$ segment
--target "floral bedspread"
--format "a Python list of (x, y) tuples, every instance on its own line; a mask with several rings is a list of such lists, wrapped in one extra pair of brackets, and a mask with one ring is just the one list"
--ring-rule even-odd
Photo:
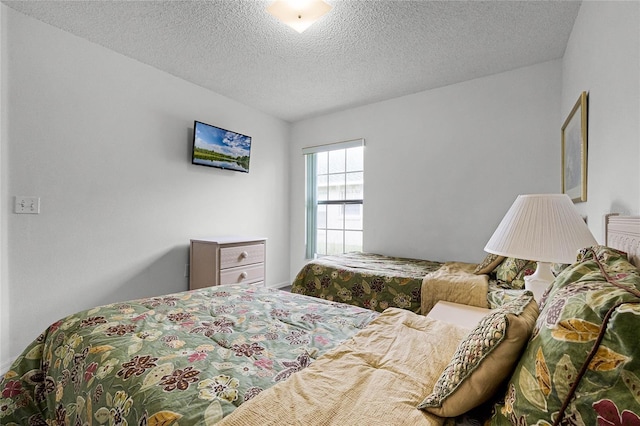
[(211, 425), (265, 389), (306, 367), (317, 357), (353, 335), (377, 316), (378, 312), (261, 287), (233, 285), (217, 287), (101, 306), (71, 315), (51, 325), (19, 357), (0, 381), (0, 425)]
[(420, 314), (421, 302), (420, 296), (422, 281), (427, 274), (440, 268), (443, 264), (439, 262), (387, 256), (368, 253), (348, 253), (343, 255), (322, 257), (312, 261), (305, 265), (297, 275), (292, 285), (292, 292), (345, 303), (370, 309), (381, 312), (388, 307), (396, 307), (410, 310)]

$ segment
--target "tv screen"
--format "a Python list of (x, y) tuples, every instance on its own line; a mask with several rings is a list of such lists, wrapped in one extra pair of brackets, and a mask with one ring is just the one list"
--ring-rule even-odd
[(251, 142), (251, 137), (197, 121), (194, 122), (192, 164), (207, 166), (249, 173), (249, 165)]

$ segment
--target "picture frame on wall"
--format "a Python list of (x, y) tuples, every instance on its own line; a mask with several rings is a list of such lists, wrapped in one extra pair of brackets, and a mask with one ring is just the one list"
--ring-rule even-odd
[(574, 203), (587, 201), (587, 117), (588, 99), (587, 92), (583, 91), (563, 124), (561, 132), (562, 136), (562, 193), (567, 195), (572, 199)]

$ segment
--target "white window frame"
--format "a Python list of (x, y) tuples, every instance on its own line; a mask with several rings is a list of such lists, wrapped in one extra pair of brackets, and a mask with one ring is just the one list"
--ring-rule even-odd
[(305, 178), (306, 182), (306, 195), (305, 199), (306, 209), (306, 258), (309, 259), (316, 257), (317, 235), (317, 222), (316, 213), (318, 204), (340, 204), (344, 205), (351, 204), (361, 204), (364, 208), (364, 198), (355, 200), (344, 200), (336, 201), (318, 202), (317, 195), (317, 183), (315, 179), (317, 174), (315, 156), (310, 154), (359, 147), (364, 147), (365, 143), (364, 139), (356, 139), (346, 141), (302, 148), (302, 152), (305, 157), (306, 165), (306, 174)]

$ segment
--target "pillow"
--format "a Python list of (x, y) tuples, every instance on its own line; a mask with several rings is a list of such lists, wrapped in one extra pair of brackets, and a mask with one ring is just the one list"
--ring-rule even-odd
[(505, 289), (496, 287), (490, 283), (489, 290), (487, 293), (487, 302), (490, 309), (495, 309), (500, 307), (506, 303), (511, 301), (521, 296), (524, 290), (512, 289)]
[(492, 254), (488, 254), (485, 258), (482, 263), (478, 264), (478, 266), (474, 269), (473, 274), (489, 274), (506, 258), (503, 256)]
[(454, 417), (462, 414), (490, 399), (505, 379), (509, 377), (519, 358), (522, 350), (529, 339), (538, 315), (538, 307), (531, 292), (525, 291), (517, 298), (486, 315), (459, 345), (450, 363), (444, 370), (434, 387), (433, 392), (422, 401), (418, 408), (443, 417)]
[(640, 273), (621, 252), (602, 246), (595, 246), (581, 250), (577, 262), (567, 268), (557, 277), (544, 302), (531, 338), (508, 383), (503, 401), (496, 406), (492, 424), (538, 424), (540, 419), (554, 419), (560, 424), (609, 425), (640, 424), (640, 346), (637, 341), (640, 327)]
[(524, 289), (524, 277), (533, 274), (536, 269), (536, 262), (509, 257), (507, 257), (496, 269), (496, 279), (505, 283), (511, 288), (518, 289)]
[(571, 265), (569, 264), (555, 263), (551, 263), (551, 271), (555, 278), (567, 268)]

